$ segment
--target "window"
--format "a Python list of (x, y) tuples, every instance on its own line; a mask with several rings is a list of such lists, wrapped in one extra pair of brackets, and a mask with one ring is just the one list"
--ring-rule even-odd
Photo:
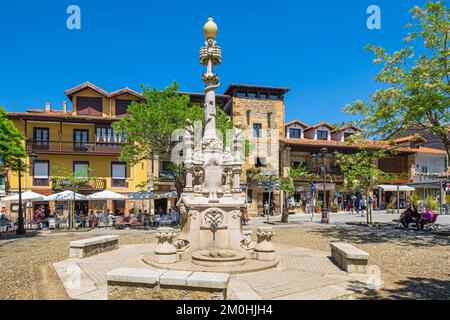
[(268, 95), (265, 93), (260, 93), (260, 99), (268, 99)]
[(171, 162), (167, 161), (162, 161), (161, 164), (159, 172), (159, 177), (163, 179), (167, 179), (169, 180), (173, 179), (173, 175), (170, 169)]
[(269, 130), (272, 126), (271, 125), (272, 113), (268, 113), (267, 118), (267, 122)]
[(266, 161), (265, 158), (256, 157), (258, 158), (256, 158), (256, 162), (255, 166), (258, 167), (264, 167), (266, 165)]
[(301, 129), (291, 129), (293, 128), (289, 129), (289, 138), (300, 139), (301, 137)]
[(117, 133), (113, 128), (109, 127), (104, 127), (98, 126), (100, 127), (96, 127), (96, 134), (95, 141), (97, 144), (97, 146), (106, 146), (111, 143), (116, 144), (126, 143), (126, 137), (123, 135), (117, 134)]
[(33, 148), (36, 150), (48, 150), (49, 148), (49, 128), (40, 128), (37, 127), (33, 128), (33, 138), (34, 142)]
[(118, 162), (112, 162), (111, 165), (111, 175), (112, 181), (111, 183), (112, 187), (125, 187), (127, 186), (126, 179), (127, 175), (126, 174), (126, 163)]
[(328, 131), (322, 130), (317, 130), (317, 139), (320, 140), (328, 140)]
[(49, 184), (49, 161), (47, 160), (36, 160), (34, 161), (33, 170), (33, 185), (36, 186), (48, 186)]
[(74, 151), (80, 151), (84, 152), (89, 151), (88, 149), (89, 135), (89, 130), (87, 129), (74, 129), (73, 131), (73, 135)]
[(5, 188), (6, 190), (5, 183), (5, 177), (2, 175), (0, 175), (0, 196), (5, 196)]
[(251, 110), (247, 110), (246, 115), (247, 121), (247, 125), (250, 125), (251, 115)]
[(257, 123), (254, 123), (253, 126), (253, 137), (260, 137), (261, 135), (261, 124)]
[(126, 114), (128, 106), (131, 104), (132, 100), (124, 100), (116, 99), (115, 103), (116, 107), (116, 108), (115, 112), (116, 116), (121, 116)]
[(269, 94), (269, 99), (272, 100), (278, 100), (278, 96), (273, 94)]
[(428, 167), (426, 166), (422, 166), (421, 168), (421, 172), (424, 173), (428, 173)]
[(236, 92), (236, 96), (240, 98), (245, 98), (246, 96), (246, 92)]
[(344, 140), (345, 140), (349, 137), (353, 135), (355, 133), (349, 132), (344, 132)]
[(249, 98), (256, 98), (257, 97), (257, 93), (255, 92), (249, 92), (248, 95)]
[(251, 189), (248, 189), (247, 192), (247, 203), (252, 203), (253, 197), (253, 193)]
[(102, 106), (102, 98), (88, 97), (76, 97), (76, 111), (77, 115), (99, 116), (102, 116), (103, 111)]
[(73, 164), (73, 173), (76, 173), (78, 178), (87, 178), (89, 174), (89, 169), (88, 171), (89, 166), (89, 162), (85, 161), (74, 161)]

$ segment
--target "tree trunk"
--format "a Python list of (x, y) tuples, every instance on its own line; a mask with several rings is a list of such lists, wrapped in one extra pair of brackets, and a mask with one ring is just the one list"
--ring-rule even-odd
[(288, 221), (289, 215), (288, 200), (288, 196), (286, 192), (283, 192), (283, 210), (281, 220), (282, 223), (287, 223)]
[(370, 208), (369, 210), (368, 199), (369, 193), (368, 189), (365, 190), (366, 198), (366, 203), (367, 211), (366, 218), (367, 224), (371, 224), (372, 219), (371, 217), (371, 213), (369, 213)]

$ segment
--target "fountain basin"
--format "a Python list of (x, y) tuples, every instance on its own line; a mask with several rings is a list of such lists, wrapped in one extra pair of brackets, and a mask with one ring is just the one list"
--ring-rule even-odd
[[(191, 258), (191, 262), (196, 265), (208, 267), (225, 267), (240, 266), (245, 264), (245, 256), (243, 253), (233, 250), (197, 250), (192, 253)], [(214, 252), (218, 253), (218, 255), (212, 255), (207, 253), (213, 253)], [(224, 253), (223, 256), (219, 256), (221, 252)]]

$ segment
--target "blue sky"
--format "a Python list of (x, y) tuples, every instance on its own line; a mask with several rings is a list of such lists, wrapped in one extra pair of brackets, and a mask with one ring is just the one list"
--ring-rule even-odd
[[(32, 108), (43, 108), (46, 102), (51, 102), (54, 107), (60, 109), (63, 101), (68, 100), (63, 91), (85, 81), (91, 81), (109, 92), (126, 86), (138, 90), (141, 83), (162, 89), (174, 80), (178, 80), (183, 91), (202, 91), (201, 73), (203, 69), (199, 62), (198, 51), (203, 42), (202, 26), (209, 16), (213, 16), (219, 27), (218, 41), (223, 53), (223, 64), (216, 69), (221, 78), (221, 94), (230, 83), (241, 83), (288, 87), (292, 90), (286, 95), (286, 121), (298, 119), (311, 124), (323, 121), (334, 123), (345, 121), (346, 117), (341, 108), (357, 99), (366, 99), (377, 87), (373, 79), (380, 67), (372, 64), (372, 55), (363, 49), (367, 43), (381, 44), (392, 50), (400, 48), (407, 31), (403, 26), (411, 21), (409, 9), (416, 4), (424, 4), (423, 0), (388, 0), (244, 1), (233, 0), (221, 1), (152, 1), (146, 0), (108, 1), (80, 0), (40, 1), (3, 1), (0, 5), (0, 105), (10, 112)], [(66, 9), (71, 3), (81, 7), (81, 30), (68, 30), (66, 26)], [(382, 30), (368, 30), (366, 8), (375, 3), (381, 8)]]

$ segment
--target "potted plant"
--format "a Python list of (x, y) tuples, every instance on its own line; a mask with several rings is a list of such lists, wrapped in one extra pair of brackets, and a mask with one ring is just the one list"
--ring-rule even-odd
[(331, 209), (332, 212), (337, 213), (339, 209), (338, 205), (334, 204), (332, 204)]
[(320, 201), (316, 201), (315, 206), (315, 212), (317, 213), (321, 213), (322, 206), (323, 202), (319, 200)]

